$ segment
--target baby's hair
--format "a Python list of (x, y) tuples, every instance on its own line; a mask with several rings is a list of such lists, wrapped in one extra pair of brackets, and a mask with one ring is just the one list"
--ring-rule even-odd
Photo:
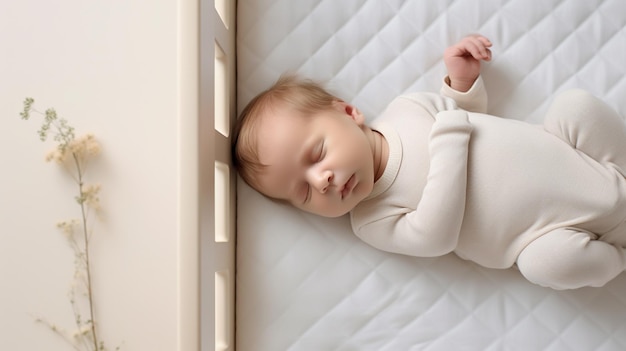
[(256, 179), (256, 175), (260, 174), (266, 166), (259, 161), (257, 131), (262, 116), (271, 113), (276, 108), (289, 108), (303, 116), (309, 116), (317, 112), (331, 109), (334, 102), (341, 100), (329, 93), (317, 83), (310, 80), (302, 79), (294, 75), (283, 75), (275, 84), (252, 99), (243, 110), (234, 127), (232, 149), (233, 161), (235, 168), (246, 183), (259, 191), (259, 185)]

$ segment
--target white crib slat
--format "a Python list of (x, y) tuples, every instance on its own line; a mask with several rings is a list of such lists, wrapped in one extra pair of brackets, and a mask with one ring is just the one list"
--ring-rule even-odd
[(236, 2), (232, 0), (200, 0), (200, 47), (199, 140), (199, 228), (200, 232), (199, 249), (200, 263), (200, 346), (202, 351), (235, 351), (234, 339), (235, 305), (234, 293), (235, 263), (235, 173), (232, 169), (230, 158), (230, 128), (235, 119), (235, 29), (233, 18)]

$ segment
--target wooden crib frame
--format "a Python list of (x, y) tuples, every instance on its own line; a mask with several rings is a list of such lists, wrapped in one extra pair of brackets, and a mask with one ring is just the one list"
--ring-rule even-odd
[[(198, 269), (197, 286), (190, 288), (190, 295), (197, 294), (198, 308), (194, 310), (191, 305), (181, 309), (181, 320), (196, 320), (199, 324), (197, 339), (201, 350), (231, 351), (235, 350), (235, 211), (235, 195), (236, 175), (231, 166), (230, 155), (230, 129), (236, 118), (235, 32), (236, 0), (199, 0), (198, 66), (199, 70), (198, 92), (197, 155), (197, 193), (188, 195), (197, 201), (197, 230), (198, 236), (195, 249), (198, 255), (197, 265)], [(192, 241), (189, 249), (194, 250)]]

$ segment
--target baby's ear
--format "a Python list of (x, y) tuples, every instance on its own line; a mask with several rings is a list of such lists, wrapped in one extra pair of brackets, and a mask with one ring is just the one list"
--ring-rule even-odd
[(347, 103), (343, 101), (336, 101), (335, 104), (336, 106), (339, 110), (347, 115), (357, 123), (357, 125), (361, 126), (365, 124), (365, 118), (363, 114), (354, 106)]

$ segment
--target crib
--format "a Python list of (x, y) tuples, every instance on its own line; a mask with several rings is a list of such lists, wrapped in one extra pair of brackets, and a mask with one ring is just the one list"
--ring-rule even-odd
[[(251, 351), (317, 350), (626, 350), (626, 273), (601, 288), (586, 288), (573, 291), (556, 291), (529, 284), (515, 268), (500, 270), (485, 269), (452, 254), (437, 258), (414, 258), (377, 251), (357, 239), (350, 231), (348, 218), (329, 219), (315, 217), (264, 198), (238, 179), (228, 167), (227, 130), (216, 143), (215, 156), (203, 166), (209, 174), (215, 171), (214, 196), (224, 199), (221, 204), (207, 204), (199, 209), (236, 208), (237, 218), (215, 212), (216, 223), (200, 223), (216, 236), (203, 236), (201, 254), (202, 289), (201, 313), (203, 349)], [(408, 91), (438, 91), (445, 71), (441, 58), (444, 49), (469, 33), (482, 33), (493, 41), (494, 60), (482, 68), (489, 95), (489, 113), (539, 123), (553, 95), (568, 88), (583, 88), (604, 99), (622, 115), (626, 115), (626, 3), (619, 0), (555, 0), (535, 1), (513, 0), (386, 0), (239, 0), (228, 15), (232, 21), (221, 34), (210, 28), (216, 39), (202, 41), (209, 67), (217, 67), (214, 75), (207, 75), (207, 90), (235, 91), (234, 60), (225, 60), (236, 52), (236, 102), (223, 95), (200, 109), (226, 115), (229, 108), (238, 113), (252, 97), (269, 86), (284, 72), (293, 72), (325, 83), (329, 90), (357, 106), (372, 120), (396, 96)], [(224, 44), (235, 27), (236, 18), (236, 48)], [(236, 186), (236, 200), (220, 190)], [(214, 129), (229, 129), (227, 121)]]

